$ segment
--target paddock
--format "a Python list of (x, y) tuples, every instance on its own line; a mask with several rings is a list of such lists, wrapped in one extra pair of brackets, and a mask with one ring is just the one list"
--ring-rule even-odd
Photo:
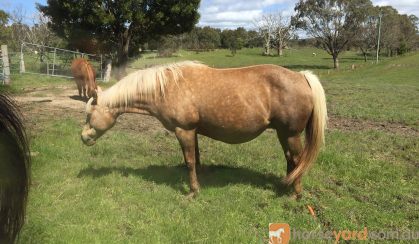
[[(221, 242), (251, 243), (268, 241), (268, 223), (281, 222), (307, 230), (333, 231), (346, 230), (360, 231), (366, 226), (370, 232), (385, 229), (415, 230), (419, 228), (415, 217), (419, 192), (417, 188), (419, 117), (417, 92), (419, 71), (419, 54), (382, 61), (378, 66), (364, 65), (352, 72), (350, 65), (354, 62), (362, 62), (355, 53), (348, 53), (342, 61), (342, 71), (329, 71), (325, 53), (312, 48), (290, 56), (287, 66), (296, 71), (309, 68), (319, 75), (326, 92), (330, 117), (326, 137), (327, 144), (316, 162), (303, 179), (304, 193), (300, 202), (289, 198), (289, 190), (280, 182), (286, 171), (286, 163), (274, 130), (268, 130), (251, 142), (238, 145), (229, 145), (200, 136), (201, 162), (204, 168), (197, 173), (201, 184), (201, 193), (192, 200), (184, 197), (189, 190), (188, 175), (176, 138), (151, 117), (131, 114), (122, 115), (113, 129), (107, 132), (94, 147), (85, 147), (80, 140), (81, 127), (85, 122), (85, 103), (74, 97), (74, 81), (54, 77), (40, 78), (35, 75), (13, 75), (11, 91), (24, 113), (31, 143), (32, 169), (32, 183), (28, 201), (27, 218), (18, 243), (34, 242), (51, 243), (62, 241), (71, 242), (189, 242), (198, 243)], [(219, 50), (202, 57), (192, 53), (185, 55), (184, 59), (199, 59), (211, 66), (242, 66), (252, 54), (252, 50), (241, 50), (232, 59)], [(320, 61), (315, 64), (300, 62), (301, 55), (310, 56), (314, 51)], [(137, 60), (138, 66), (145, 64), (146, 60)], [(314, 216), (310, 213), (308, 206), (314, 210)], [(259, 63), (259, 58), (252, 60)]]

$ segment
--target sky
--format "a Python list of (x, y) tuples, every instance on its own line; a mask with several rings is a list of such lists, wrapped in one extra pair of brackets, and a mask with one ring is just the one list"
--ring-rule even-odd
[[(201, 0), (201, 4), (199, 10), (201, 17), (198, 26), (208, 26), (225, 29), (234, 29), (238, 27), (253, 28), (255, 19), (259, 18), (262, 14), (267, 13), (281, 12), (285, 15), (292, 15), (297, 0)], [(35, 3), (45, 4), (47, 0), (0, 0), (0, 8), (9, 12), (20, 6), (26, 13), (28, 23), (31, 23), (30, 19), (36, 12)], [(383, 0), (372, 0), (373, 4), (380, 6), (390, 5), (394, 7), (402, 14), (413, 14), (419, 17), (419, 0), (399, 0), (395, 1)]]

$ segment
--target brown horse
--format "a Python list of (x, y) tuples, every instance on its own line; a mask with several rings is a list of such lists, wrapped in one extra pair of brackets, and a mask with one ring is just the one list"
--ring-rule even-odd
[(21, 114), (17, 106), (14, 101), (4, 94), (0, 94), (0, 243), (14, 243), (24, 223), (26, 206), (30, 181), (30, 172), (31, 160), (27, 138), (23, 124)]
[[(200, 191), (196, 173), (196, 164), (200, 164), (197, 133), (214, 139), (233, 144), (246, 142), (255, 138), (268, 128), (275, 128), (287, 160), (287, 175), (284, 180), (287, 184), (293, 183), (296, 197), (301, 196), (301, 176), (315, 160), (324, 141), (324, 130), (326, 125), (327, 115), (324, 91), (317, 77), (309, 72), (296, 72), (274, 65), (259, 65), (241, 68), (217, 69), (195, 62), (188, 61), (137, 71), (127, 76), (112, 87), (102, 93), (95, 99), (91, 98), (87, 104), (87, 122), (83, 129), (81, 137), (85, 145), (93, 145), (98, 138), (114, 125), (118, 116), (127, 112), (145, 114), (156, 117), (166, 129), (174, 132), (180, 143), (189, 172), (191, 197)], [(304, 148), (301, 142), (301, 133), (306, 130)]]
[(74, 59), (71, 66), (71, 70), (77, 86), (80, 98), (82, 95), (87, 98), (86, 93), (87, 90), (87, 96), (92, 97), (96, 96), (97, 92), (97, 86), (95, 77), (96, 77), (95, 71), (91, 64), (85, 59), (83, 58), (78, 58)]

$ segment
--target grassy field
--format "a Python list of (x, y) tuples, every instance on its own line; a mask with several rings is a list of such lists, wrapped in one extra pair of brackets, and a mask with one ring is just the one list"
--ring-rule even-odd
[[(157, 63), (188, 59), (198, 60), (216, 67), (231, 67), (261, 63), (279, 64), (295, 70), (312, 69), (320, 76), (326, 90), (331, 123), (326, 136), (326, 146), (313, 168), (303, 179), (304, 191), (303, 199), (299, 201), (290, 199), (287, 190), (279, 181), (285, 173), (285, 161), (274, 131), (268, 131), (252, 142), (233, 146), (200, 137), (201, 155), (204, 169), (198, 176), (202, 187), (200, 195), (191, 201), (183, 197), (188, 189), (188, 178), (178, 143), (172, 134), (165, 131), (151, 120), (135, 115), (123, 115), (119, 123), (92, 147), (84, 147), (79, 137), (85, 117), (83, 109), (56, 109), (51, 111), (43, 104), (23, 103), (22, 108), (27, 117), (33, 157), (32, 185), (28, 207), (27, 222), (19, 239), (19, 243), (268, 243), (268, 223), (288, 223), (291, 228), (310, 231), (361, 230), (366, 226), (369, 231), (390, 230), (419, 230), (419, 179), (418, 175), (419, 159), (418, 125), (419, 117), (419, 54), (384, 60), (378, 65), (366, 64), (356, 53), (346, 52), (341, 56), (341, 71), (330, 70), (332, 62), (328, 54), (316, 49), (288, 50), (284, 57), (263, 57), (258, 49), (240, 50), (234, 58), (225, 50), (197, 54), (183, 51), (178, 58), (161, 59), (146, 55), (130, 65), (138, 68)], [(66, 86), (75, 86), (68, 80), (36, 76), (14, 76), (14, 85), (7, 89), (20, 97), (28, 96), (28, 92), (40, 87), (53, 94), (57, 93)], [(307, 205), (313, 206), (317, 217), (310, 216)], [(132, 121), (140, 121), (133, 126)]]

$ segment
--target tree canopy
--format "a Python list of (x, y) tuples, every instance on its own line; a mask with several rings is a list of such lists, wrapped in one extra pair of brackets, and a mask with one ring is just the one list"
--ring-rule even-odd
[(387, 55), (391, 56), (397, 54), (402, 54), (410, 50), (414, 45), (416, 41), (415, 39), (416, 37), (417, 27), (416, 23), (417, 21), (417, 17), (413, 15), (408, 16), (406, 15), (400, 15), (397, 10), (390, 6), (379, 7), (379, 11), (382, 16), (381, 35), (381, 39), (382, 47), (387, 51)]
[(48, 0), (46, 5), (38, 5), (39, 10), (51, 19), (50, 27), (60, 36), (68, 40), (70, 45), (81, 50), (88, 51), (94, 50), (116, 54), (116, 65), (123, 65), (127, 62), (130, 45), (132, 40), (144, 42), (162, 35), (173, 34), (178, 34), (189, 31), (194, 27), (200, 17), (197, 11), (200, 1), (196, 0), (177, 1), (167, 0), (85, 0), (81, 1), (65, 0)]
[(0, 41), (2, 42), (6, 42), (7, 40), (7, 31), (8, 31), (6, 27), (7, 24), (9, 19), (9, 15), (7, 13), (0, 9)]

